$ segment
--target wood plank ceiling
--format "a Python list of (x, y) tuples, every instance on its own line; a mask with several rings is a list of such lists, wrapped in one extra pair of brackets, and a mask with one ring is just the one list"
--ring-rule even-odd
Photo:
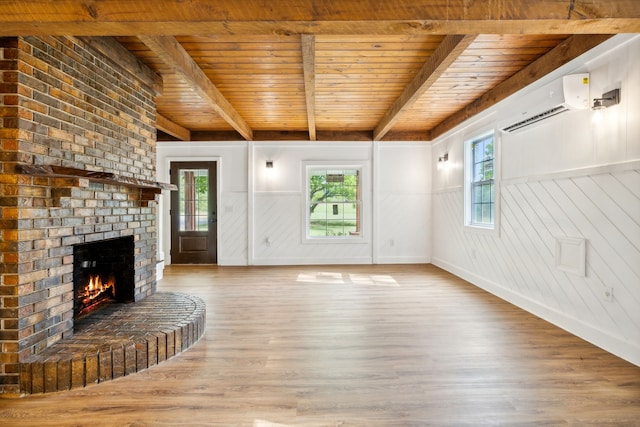
[(636, 0), (506, 0), (502, 2), (472, 2), (461, 0), (293, 0), (273, 2), (253, 0), (219, 1), (140, 0), (64, 1), (0, 2), (0, 36), (39, 35), (111, 36), (162, 78), (163, 88), (157, 99), (159, 136), (172, 139), (251, 140), (430, 140), (550, 72), (618, 32), (640, 32), (640, 2)]

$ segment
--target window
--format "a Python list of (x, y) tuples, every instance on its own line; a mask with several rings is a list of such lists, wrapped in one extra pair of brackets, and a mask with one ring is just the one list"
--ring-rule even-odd
[(308, 166), (307, 171), (307, 207), (306, 212), (307, 238), (345, 238), (361, 235), (361, 168), (349, 168)]
[(179, 225), (180, 231), (207, 231), (209, 222), (208, 211), (209, 211), (208, 198), (208, 169), (180, 169), (179, 184)]
[(496, 171), (495, 140), (494, 133), (492, 132), (470, 140), (466, 144), (466, 151), (467, 161), (465, 186), (466, 193), (465, 202), (465, 223), (469, 226), (481, 228), (495, 229), (496, 217)]

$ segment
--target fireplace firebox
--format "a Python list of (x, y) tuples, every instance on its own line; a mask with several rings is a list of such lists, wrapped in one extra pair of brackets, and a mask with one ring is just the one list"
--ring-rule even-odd
[(74, 258), (73, 274), (74, 292), (74, 318), (78, 319), (84, 317), (93, 312), (112, 302), (132, 302), (134, 298), (135, 279), (134, 236), (125, 237), (75, 245), (73, 250)]

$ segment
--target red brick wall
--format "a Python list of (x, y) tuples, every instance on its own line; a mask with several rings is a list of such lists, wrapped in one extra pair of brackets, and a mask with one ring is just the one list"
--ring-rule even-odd
[(155, 106), (152, 89), (133, 78), (79, 40), (65, 37), (0, 38), (0, 229), (0, 393), (17, 393), (19, 389), (19, 362), (73, 333), (73, 312), (72, 245), (80, 243), (130, 235), (135, 235), (136, 273), (136, 301), (155, 292), (156, 222), (156, 203), (141, 203), (138, 190), (117, 185), (90, 183), (85, 180), (35, 177), (16, 173), (15, 167), (17, 163), (53, 165), (115, 173), (119, 175), (155, 181)]

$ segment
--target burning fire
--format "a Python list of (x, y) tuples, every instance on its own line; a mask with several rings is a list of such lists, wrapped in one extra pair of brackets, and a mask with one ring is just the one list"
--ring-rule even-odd
[(90, 304), (93, 300), (100, 299), (104, 297), (113, 296), (115, 297), (115, 279), (112, 277), (105, 281), (98, 275), (90, 275), (89, 281), (80, 294), (80, 297), (85, 305)]

